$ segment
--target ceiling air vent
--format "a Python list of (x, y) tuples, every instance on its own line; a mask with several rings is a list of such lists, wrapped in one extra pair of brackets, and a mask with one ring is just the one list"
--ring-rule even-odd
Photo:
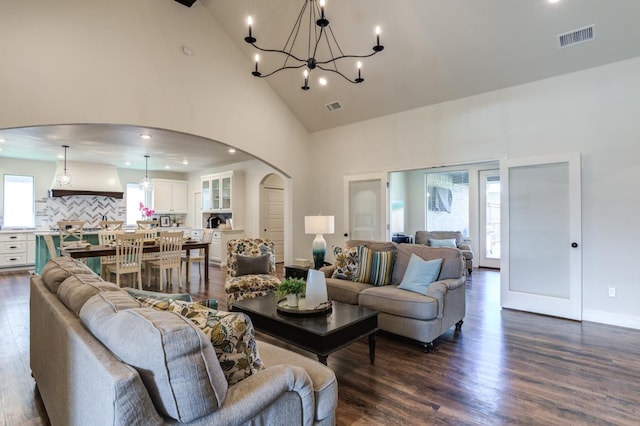
[(593, 40), (594, 38), (594, 24), (565, 33), (558, 35), (559, 47), (563, 48), (575, 45), (581, 43)]
[(336, 101), (325, 105), (327, 109), (331, 112), (335, 111), (340, 110), (342, 109), (342, 105), (337, 101)]

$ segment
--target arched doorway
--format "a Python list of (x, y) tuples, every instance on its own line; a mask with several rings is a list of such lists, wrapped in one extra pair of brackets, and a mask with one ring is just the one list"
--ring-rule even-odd
[(284, 214), (285, 192), (283, 179), (274, 172), (264, 177), (260, 185), (260, 234), (261, 238), (267, 238), (274, 241), (275, 250), (277, 263), (284, 262), (284, 233), (285, 225)]

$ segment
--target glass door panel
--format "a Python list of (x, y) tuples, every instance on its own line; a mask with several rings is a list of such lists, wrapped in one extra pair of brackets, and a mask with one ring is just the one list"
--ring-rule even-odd
[(360, 177), (354, 176), (345, 177), (345, 195), (347, 199), (345, 202), (345, 215), (346, 223), (344, 228), (348, 230), (347, 239), (357, 239), (383, 241), (387, 240), (386, 201), (386, 179), (381, 175), (368, 175)]
[(211, 181), (211, 205), (213, 210), (218, 210), (221, 208), (220, 189), (220, 180), (221, 179), (217, 178)]
[(480, 233), (478, 262), (480, 267), (500, 268), (501, 243), (500, 224), (500, 179), (499, 170), (481, 170), (479, 174)]
[(210, 210), (211, 208), (210, 185), (210, 181), (208, 180), (203, 180), (202, 183), (201, 190), (202, 210), (206, 212)]
[(221, 200), (222, 204), (221, 209), (231, 209), (231, 176), (222, 178), (222, 198)]

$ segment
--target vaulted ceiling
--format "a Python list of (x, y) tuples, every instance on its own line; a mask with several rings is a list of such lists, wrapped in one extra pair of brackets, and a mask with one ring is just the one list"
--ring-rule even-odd
[[(547, 78), (630, 58), (640, 55), (640, 26), (637, 22), (640, 15), (640, 0), (560, 0), (553, 4), (546, 0), (326, 0), (326, 15), (344, 54), (368, 54), (375, 43), (374, 26), (382, 27), (381, 42), (386, 50), (363, 61), (363, 84), (350, 84), (336, 75), (325, 73), (328, 84), (321, 88), (316, 79), (324, 73), (313, 70), (308, 92), (301, 90), (303, 79), (302, 70), (285, 70), (265, 79), (311, 133), (321, 130)], [(246, 16), (252, 15), (253, 33), (261, 47), (281, 49), (305, 0), (200, 0), (215, 17), (228, 35), (248, 57), (247, 78), (252, 78), (254, 49), (244, 41), (247, 31)], [(559, 49), (558, 35), (594, 24), (595, 40)], [(272, 63), (273, 54), (263, 53), (259, 65), (264, 72), (282, 63), (282, 56)], [(355, 77), (355, 60), (346, 60), (340, 69), (345, 73)], [(337, 101), (343, 106), (341, 110), (329, 112), (325, 105)]]
[[(352, 84), (335, 75), (325, 75), (329, 83), (322, 87), (316, 82), (321, 72), (314, 71), (309, 82), (310, 91), (301, 90), (303, 78), (300, 70), (282, 71), (264, 80), (288, 106), (310, 133), (360, 121), (560, 75), (634, 57), (640, 56), (639, 0), (561, 0), (553, 4), (546, 0), (326, 0), (326, 12), (337, 40), (345, 54), (368, 54), (375, 43), (374, 26), (381, 25), (384, 51), (363, 61), (363, 84)], [(186, 171), (244, 160), (252, 157), (240, 152), (229, 156), (226, 146), (199, 138), (158, 129), (147, 129), (134, 126), (70, 125), (0, 130), (0, 155), (7, 157), (52, 160), (62, 152), (61, 144), (70, 144), (69, 158), (78, 161), (106, 161), (121, 167), (144, 169), (144, 154), (151, 154), (149, 170), (161, 170), (168, 166), (175, 171)], [(251, 15), (254, 21), (253, 30), (259, 45), (272, 48), (282, 47), (305, 0), (198, 0), (200, 4), (189, 9), (189, 13), (202, 13), (202, 5), (218, 21), (230, 39), (247, 57), (246, 79), (252, 79), (254, 49), (244, 41), (247, 31), (246, 16)], [(558, 35), (591, 25), (594, 29), (594, 40), (563, 48), (558, 46)], [(260, 66), (264, 72), (282, 62), (273, 62), (271, 54), (262, 54)], [(344, 73), (355, 77), (355, 61), (348, 60), (340, 67)], [(148, 131), (154, 133), (153, 144), (140, 143), (140, 134)], [(339, 102), (343, 108), (330, 113), (325, 104)]]

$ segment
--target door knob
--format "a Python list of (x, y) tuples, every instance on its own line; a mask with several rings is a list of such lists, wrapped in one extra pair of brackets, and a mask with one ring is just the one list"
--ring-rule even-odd
[(578, 243), (574, 242), (571, 244), (572, 249), (573, 248), (577, 248), (578, 247)]

